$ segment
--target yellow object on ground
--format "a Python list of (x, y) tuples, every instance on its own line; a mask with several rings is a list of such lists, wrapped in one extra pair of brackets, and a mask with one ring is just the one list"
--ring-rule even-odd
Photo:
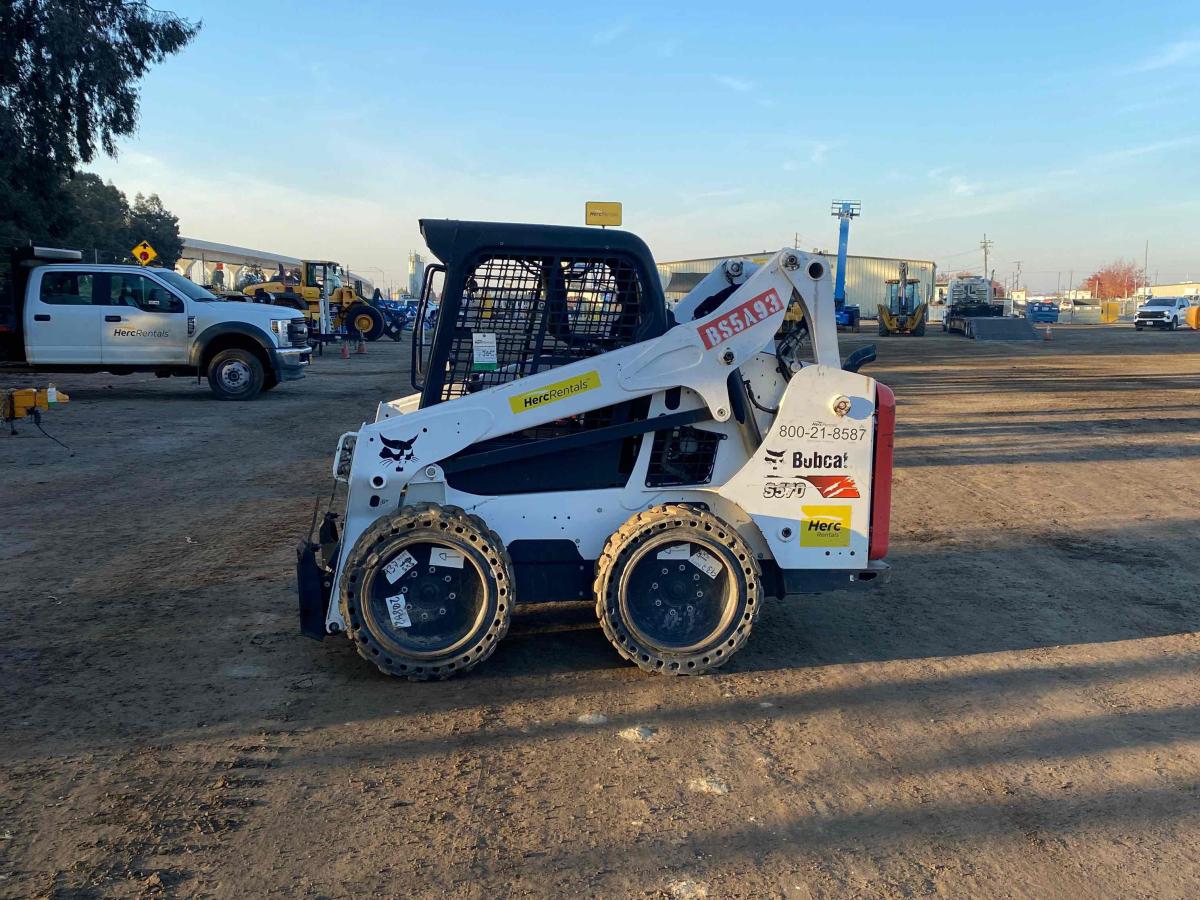
[(25, 417), (35, 409), (48, 410), (53, 405), (69, 402), (69, 396), (63, 392), (58, 391), (52, 383), (46, 389), (11, 389), (0, 394), (0, 419), (11, 421)]
[(1187, 309), (1186, 314), (1186, 321), (1190, 328), (1200, 330), (1200, 306), (1192, 306)]

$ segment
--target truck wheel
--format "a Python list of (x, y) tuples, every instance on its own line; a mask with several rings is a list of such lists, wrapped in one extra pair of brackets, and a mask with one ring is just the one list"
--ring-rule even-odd
[(1173, 318), (1170, 322), (1168, 326), (1168, 331), (1175, 331), (1177, 328), (1177, 320)]
[(213, 393), (222, 400), (250, 400), (257, 396), (263, 388), (265, 375), (262, 363), (253, 353), (242, 349), (229, 349), (220, 352), (210, 361), (208, 369), (208, 380)]
[(269, 391), (277, 387), (280, 382), (278, 376), (274, 371), (266, 372), (262, 387), (263, 392)]
[(365, 304), (355, 304), (347, 312), (345, 318), (347, 330), (352, 337), (359, 337), (367, 341), (375, 341), (384, 335), (386, 329), (382, 314), (376, 309)]
[(671, 504), (651, 508), (632, 517), (609, 539), (598, 563), (594, 588), (600, 625), (620, 655), (647, 671), (681, 675), (707, 672), (727, 662), (746, 642), (763, 603), (761, 568), (752, 550), (733, 527), (711, 513), (685, 505)]
[(511, 561), (502, 540), (479, 519), (456, 507), (424, 503), (401, 509), (397, 514), (377, 520), (356, 542), (348, 555), (342, 574), (339, 602), (348, 633), (358, 653), (385, 673), (414, 680), (442, 679), (471, 669), (490, 656), (510, 625), (515, 581)]

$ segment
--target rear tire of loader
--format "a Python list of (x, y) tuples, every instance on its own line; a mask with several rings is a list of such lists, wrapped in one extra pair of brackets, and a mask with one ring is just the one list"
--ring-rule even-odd
[(679, 675), (705, 673), (727, 662), (746, 642), (763, 603), (761, 568), (752, 550), (732, 526), (709, 512), (678, 503), (651, 508), (632, 517), (609, 539), (598, 563), (594, 587), (597, 615), (606, 636), (621, 656), (647, 671)]
[(512, 564), (503, 542), (482, 520), (457, 507), (423, 503), (401, 509), (396, 515), (381, 518), (361, 535), (346, 558), (339, 598), (341, 614), (358, 653), (385, 673), (417, 681), (441, 679), (470, 670), (490, 656), (510, 626), (515, 586)]

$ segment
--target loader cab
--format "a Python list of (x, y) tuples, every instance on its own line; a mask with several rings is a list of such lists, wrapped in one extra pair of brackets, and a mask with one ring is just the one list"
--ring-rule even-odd
[(900, 279), (890, 279), (886, 280), (888, 304), (889, 308), (893, 313), (900, 314), (910, 313), (915, 309), (918, 303), (918, 292), (920, 283), (919, 279), (909, 278), (905, 284), (903, 295), (901, 295), (901, 286)]
[[(661, 284), (649, 250), (639, 238), (626, 232), (575, 227), (432, 220), (420, 221), (428, 247), (443, 263), (428, 267), (413, 332), (412, 379), (425, 408), (660, 336), (670, 324)], [(544, 458), (534, 456), (498, 467), (479, 464), (479, 459), (449, 479), (458, 489), (483, 493), (568, 490), (623, 486), (630, 475), (643, 435), (591, 443), (573, 454), (572, 465), (546, 468)], [(533, 442), (626, 424), (645, 417), (650, 398), (639, 398), (476, 444), (459, 455), (482, 457), (497, 450), (512, 453)]]
[(318, 262), (305, 262), (303, 283), (306, 297), (311, 293), (316, 297), (324, 297), (343, 285), (343, 279), (341, 267), (335, 263), (326, 261)]
[(444, 264), (428, 268), (413, 338), (413, 385), (422, 393), (422, 408), (662, 335), (668, 327), (668, 316), (660, 280), (646, 244), (630, 233), (589, 228), (434, 220), (421, 220), (422, 231), (429, 248)]

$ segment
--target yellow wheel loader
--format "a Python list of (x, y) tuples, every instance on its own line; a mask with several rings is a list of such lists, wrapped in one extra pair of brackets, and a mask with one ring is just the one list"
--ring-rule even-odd
[(355, 291), (347, 282), (346, 272), (336, 263), (328, 261), (303, 261), (298, 269), (280, 269), (270, 281), (246, 286), (243, 293), (255, 299), (299, 310), (309, 319), (311, 332), (322, 335), (344, 329), (350, 338), (374, 341), (385, 335), (387, 328), (383, 314)]

